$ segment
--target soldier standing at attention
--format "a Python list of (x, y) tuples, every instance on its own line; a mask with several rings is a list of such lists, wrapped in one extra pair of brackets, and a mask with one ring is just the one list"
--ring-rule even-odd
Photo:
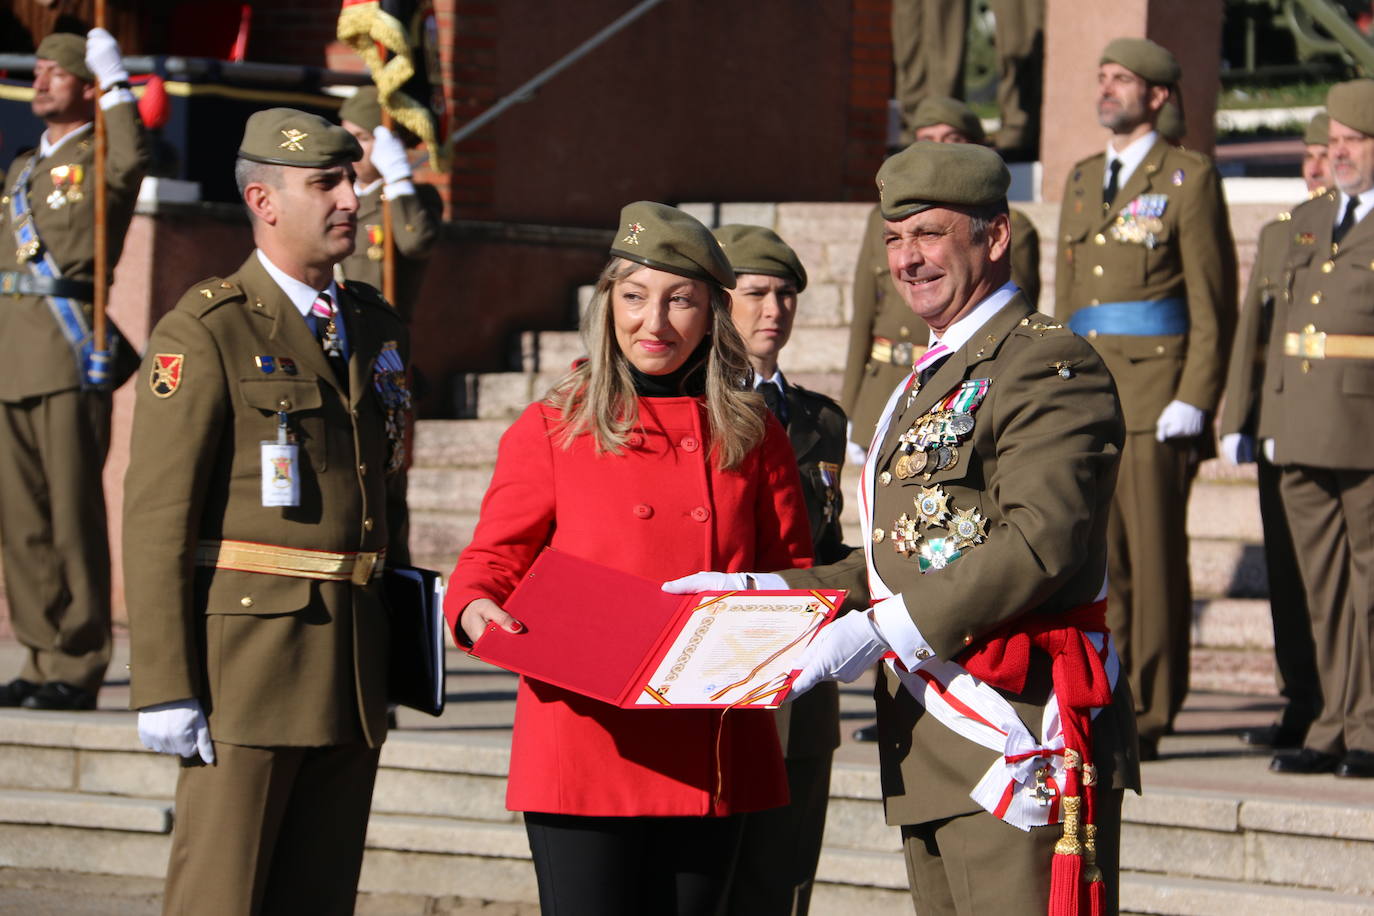
[[(1301, 748), (1308, 726), (1321, 710), (1321, 692), (1305, 591), (1280, 492), (1281, 468), (1255, 447), (1258, 440), (1273, 438), (1276, 418), (1264, 393), (1265, 364), (1280, 299), (1285, 293), (1285, 261), (1292, 233), (1291, 212), (1284, 212), (1261, 229), (1248, 291), (1242, 304), (1229, 364), (1225, 401), (1219, 424), (1222, 455), (1232, 464), (1256, 462), (1276, 663), (1280, 692), (1286, 702), (1277, 722), (1240, 732), (1243, 743), (1278, 748)], [(1325, 195), (1331, 183), (1327, 159), (1328, 115), (1323, 111), (1313, 118), (1306, 131), (1302, 173), (1311, 199)]]
[(331, 272), (355, 245), (357, 203), (352, 165), (362, 154), (352, 135), (314, 115), (282, 108), (256, 112), (246, 123), (235, 176), (251, 220), (256, 249), (236, 273), (195, 284), (154, 330), (139, 381), (125, 499), (125, 566), (131, 634), (132, 706), (138, 709), (139, 737), (149, 749), (183, 757), (176, 795), (176, 818), (164, 903), (166, 913), (218, 912), (352, 914), (380, 745), (385, 738), (388, 625), (380, 578), (388, 544), (385, 477), (403, 462), (407, 333), (397, 314), (374, 289), (358, 282), (340, 288)]
[(1374, 650), (1371, 646), (1371, 620), (1374, 616), (1374, 543), (1369, 534), (1374, 513), (1374, 455), (1369, 446), (1369, 429), (1374, 420), (1374, 325), (1370, 305), (1374, 290), (1370, 267), (1374, 257), (1374, 113), (1374, 81), (1363, 79), (1334, 85), (1327, 95), (1330, 169), (1337, 188), (1294, 209), (1284, 263), (1286, 296), (1279, 299), (1265, 367), (1262, 424), (1272, 439), (1263, 445), (1271, 460), (1282, 468), (1281, 491), (1307, 594), (1322, 698), (1321, 710), (1308, 729), (1301, 751), (1274, 756), (1270, 768), (1280, 773), (1333, 773), (1341, 777), (1374, 778)]
[(1146, 39), (1120, 38), (1107, 45), (1098, 67), (1098, 119), (1111, 133), (1107, 151), (1080, 161), (1070, 171), (1062, 204), (1056, 277), (1056, 316), (1095, 346), (1114, 376), (1128, 430), (1110, 527), (1109, 621), (1135, 692), (1142, 759), (1157, 758), (1159, 737), (1168, 733), (1187, 693), (1191, 619), (1186, 507), (1199, 460), (1212, 443), (1207, 421), (1221, 395), (1235, 311), (1235, 253), (1218, 175), (1208, 157), (1171, 146), (1156, 133), (1155, 122), (1178, 82), (1181, 70), (1170, 51)]
[[(856, 267), (852, 299), (853, 310), (841, 403), (851, 419), (855, 463), (861, 463), (875, 424), (893, 388), (910, 373), (919, 331), (890, 274), (883, 242), (883, 220), (876, 206), (869, 216)], [(930, 97), (919, 104), (911, 120), (917, 141), (987, 145), (987, 139), (976, 113), (954, 98)], [(1040, 292), (1040, 239), (1032, 223), (1021, 211), (1009, 210), (1012, 235), (1011, 263), (1012, 279), (1034, 308)]]
[[(836, 563), (853, 549), (844, 545), (840, 517), (843, 506), (840, 485), (846, 442), (846, 417), (832, 399), (789, 383), (779, 369), (779, 355), (788, 342), (807, 275), (796, 253), (769, 228), (729, 224), (713, 232), (736, 274), (736, 286), (730, 293), (732, 318), (746, 348), (754, 377), (754, 386), (786, 430), (797, 459), (816, 563)], [(790, 804), (745, 815), (742, 840), (731, 877), (728, 912), (742, 916), (804, 916), (808, 912), (815, 873), (820, 854), (828, 801), (832, 755), (840, 743), (838, 688), (829, 681), (775, 713), (786, 761)]]
[[(36, 51), (32, 111), (47, 125), (37, 148), (14, 159), (0, 207), (0, 365), (0, 525), (6, 589), (15, 634), (27, 651), (20, 677), (0, 686), (0, 706), (63, 710), (94, 708), (111, 653), (110, 566), (102, 471), (108, 450), (112, 392), (137, 362), (111, 325), (111, 342), (96, 348), (91, 334), (94, 263), (94, 109), (100, 104), (107, 124), (106, 219), (110, 271), (117, 263), (150, 155), (117, 43), (107, 31), (95, 28), (85, 37), (57, 32), (43, 39)], [(114, 363), (105, 368), (94, 362), (92, 350), (113, 349)]]

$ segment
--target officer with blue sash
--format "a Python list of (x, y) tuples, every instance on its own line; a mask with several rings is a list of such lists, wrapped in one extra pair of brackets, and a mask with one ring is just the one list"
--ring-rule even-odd
[(1168, 733), (1187, 692), (1191, 609), (1186, 518), (1189, 490), (1200, 458), (1213, 448), (1208, 424), (1223, 388), (1236, 305), (1236, 255), (1217, 173), (1208, 157), (1172, 146), (1160, 137), (1155, 126), (1166, 103), (1176, 96), (1181, 69), (1170, 51), (1147, 39), (1121, 38), (1109, 43), (1101, 56), (1097, 74), (1099, 123), (1111, 132), (1106, 151), (1078, 162), (1070, 171), (1062, 203), (1056, 276), (1056, 316), (1094, 345), (1115, 378), (1127, 430), (1109, 532), (1109, 624), (1135, 688), (1142, 760), (1156, 757), (1159, 737)]

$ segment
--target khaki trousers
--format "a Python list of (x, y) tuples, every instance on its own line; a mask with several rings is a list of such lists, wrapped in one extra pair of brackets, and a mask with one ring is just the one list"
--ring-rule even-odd
[(58, 681), (96, 692), (103, 682), (111, 651), (110, 562), (102, 472), (108, 450), (111, 409), (110, 393), (71, 390), (0, 404), (0, 530), (6, 590), (14, 633), (28, 651), (20, 677), (36, 683)]
[(1281, 726), (1305, 732), (1321, 710), (1321, 690), (1316, 661), (1312, 627), (1303, 580), (1281, 496), (1282, 470), (1260, 455), (1257, 460), (1259, 504), (1262, 523), (1277, 672), (1280, 694), (1288, 701), (1278, 719)]
[(322, 747), (248, 747), (215, 742), (216, 765), (183, 762), (176, 793), (175, 822), (162, 912), (190, 916), (253, 916), (260, 914), (346, 916), (353, 913), (379, 750), (359, 744)]
[(1281, 491), (1306, 588), (1323, 701), (1320, 713), (1308, 729), (1305, 746), (1326, 753), (1339, 754), (1348, 750), (1374, 751), (1374, 657), (1370, 630), (1374, 614), (1374, 472), (1291, 466), (1283, 469)]
[(1034, 148), (1038, 142), (1038, 127), (1042, 94), (1043, 68), (1043, 34), (1046, 0), (991, 0), (990, 4), (995, 20), (994, 39), (999, 62), (999, 75), (996, 93), (1001, 123), (996, 139), (999, 146), (1005, 148)]
[(895, 81), (895, 95), (902, 113), (904, 143), (912, 140), (911, 120), (920, 101), (929, 96), (963, 97), (963, 79), (969, 0), (893, 0), (891, 24)]

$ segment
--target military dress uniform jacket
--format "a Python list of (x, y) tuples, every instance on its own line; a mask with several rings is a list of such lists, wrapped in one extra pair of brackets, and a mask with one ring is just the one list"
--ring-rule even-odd
[[(933, 375), (907, 408), (899, 395), (870, 466), (878, 481), (862, 480), (859, 493), (872, 507), (866, 548), (835, 565), (782, 573), (794, 587), (841, 586), (864, 592), (868, 583), (865, 553), (879, 577), (904, 604), (935, 658), (958, 661), (966, 646), (1025, 614), (1059, 614), (1094, 602), (1105, 580), (1107, 521), (1124, 434), (1114, 383), (1100, 357), (1085, 342), (1015, 296)], [(915, 824), (981, 810), (968, 794), (999, 755), (950, 731), (912, 697), (886, 667), (876, 687), (882, 780), (888, 824)], [(987, 393), (974, 413), (975, 427), (959, 444), (958, 462), (926, 478), (882, 478), (892, 471), (900, 436), (965, 380), (989, 379)], [(939, 488), (950, 513), (973, 511), (986, 522), (986, 536), (943, 568), (921, 573), (916, 555), (899, 554), (893, 536), (899, 516), (918, 517), (918, 499), (927, 488)], [(1095, 761), (1105, 788), (1137, 786), (1134, 727), (1126, 677), (1120, 678), (1115, 700), (1094, 719)], [(1050, 684), (1048, 656), (1034, 649), (1027, 687), (1021, 695), (1004, 694), (1032, 735), (1039, 735)], [(919, 530), (926, 540), (952, 534), (943, 524)]]
[[(1335, 251), (1331, 241), (1337, 216), (1339, 194), (1331, 192), (1298, 206), (1293, 212), (1285, 268), (1284, 286), (1267, 355), (1263, 397), (1265, 430), (1275, 439), (1275, 464), (1351, 470), (1374, 471), (1374, 451), (1369, 448), (1369, 430), (1374, 424), (1374, 278), (1374, 220), (1366, 218), (1353, 226)], [(1364, 357), (1335, 356), (1345, 341), (1319, 335), (1353, 335), (1364, 338)]]
[[(90, 282), (94, 276), (94, 128), (86, 127), (59, 147), (50, 161), (40, 161), (30, 173), (28, 195), (34, 224), (45, 249), (51, 253), (64, 278)], [(80, 368), (45, 298), (32, 296), (10, 297), (0, 297), (0, 364), (7, 368), (0, 375), (0, 401), (14, 401), (80, 386)], [(105, 112), (108, 139), (106, 160), (108, 257), (111, 273), (118, 262), (150, 156), (149, 144), (134, 103), (116, 104)], [(19, 260), (10, 214), (12, 188), (7, 182), (0, 209), (0, 270), (29, 274), (28, 262)], [(19, 155), (8, 170), (9, 182), (17, 181), (27, 163), (40, 152), (37, 148)], [(124, 379), (132, 368), (132, 358), (115, 366), (116, 381)], [(88, 325), (92, 319), (92, 304), (84, 304)]]
[(1152, 432), (1163, 408), (1175, 398), (1209, 413), (1215, 410), (1222, 392), (1235, 312), (1235, 251), (1218, 175), (1208, 157), (1158, 141), (1120, 189), (1110, 211), (1103, 207), (1105, 152), (1082, 160), (1071, 171), (1062, 202), (1056, 275), (1056, 318), (1067, 325), (1079, 309), (1104, 303), (1186, 299), (1187, 332), (1174, 334), (1088, 334), (1117, 381), (1128, 432)]
[[(1264, 403), (1268, 400), (1261, 397), (1267, 353), (1279, 307), (1278, 302), (1286, 292), (1284, 270), (1289, 241), (1292, 237), (1291, 213), (1285, 212), (1261, 229), (1249, 284), (1240, 310), (1228, 368), (1225, 399), (1218, 428), (1221, 435), (1240, 433), (1263, 438), (1273, 435), (1265, 421)], [(1271, 409), (1268, 419), (1272, 422), (1274, 413)]]
[[(904, 379), (926, 348), (928, 331), (907, 306), (890, 275), (883, 237), (884, 222), (876, 206), (870, 214), (856, 265), (852, 301), (854, 307), (840, 404), (851, 420), (854, 442), (867, 447), (876, 422), (894, 387)], [(1030, 219), (1014, 208), (1010, 212), (1012, 235), (1011, 261), (1012, 278), (1034, 308), (1040, 293), (1040, 239)], [(901, 348), (897, 362), (873, 358), (874, 338), (881, 337)]]
[[(416, 193), (401, 195), (391, 199), (393, 231), (396, 246), (395, 307), (407, 324), (411, 321), (419, 295), (427, 260), (438, 240), (441, 226), (442, 200), (432, 185), (415, 183)], [(383, 185), (359, 197), (357, 220), (359, 233), (354, 253), (338, 265), (345, 282), (361, 282), (379, 289), (383, 287), (384, 232), (382, 207)]]
[[(225, 539), (333, 552), (379, 551), (387, 546), (384, 476), (392, 445), (385, 428), (384, 405), (373, 384), (379, 352), (393, 347), (408, 359), (407, 330), (377, 292), (357, 283), (339, 296), (350, 348), (348, 392), (341, 387), (309, 327), (254, 253), (235, 274), (195, 285), (155, 328), (138, 382), (129, 469), (125, 479), (124, 564), (131, 633), (132, 707), (139, 708), (194, 696), (205, 708), (214, 740), (253, 746), (317, 746), (361, 742), (376, 746), (385, 739), (388, 629), (379, 576), (362, 585), (197, 565), (198, 546)], [(300, 506), (287, 508), (262, 507), (260, 443), (277, 439), (278, 412), (285, 412), (291, 436), (299, 443)]]

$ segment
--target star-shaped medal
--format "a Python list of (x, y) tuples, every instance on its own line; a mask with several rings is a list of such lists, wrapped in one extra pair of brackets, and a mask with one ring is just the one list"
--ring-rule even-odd
[(938, 484), (933, 487), (922, 487), (919, 496), (914, 499), (920, 523), (927, 528), (940, 525), (949, 517), (948, 496)]

